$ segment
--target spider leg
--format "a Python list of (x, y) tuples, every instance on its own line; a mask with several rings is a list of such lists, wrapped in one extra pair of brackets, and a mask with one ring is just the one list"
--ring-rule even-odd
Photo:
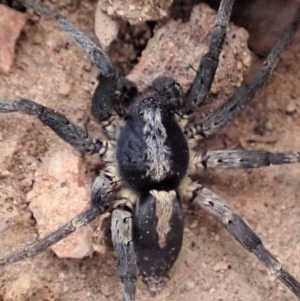
[(130, 211), (118, 208), (113, 211), (112, 216), (111, 226), (112, 240), (117, 260), (119, 275), (123, 283), (124, 287), (122, 301), (134, 301), (136, 293), (137, 266), (136, 256), (134, 250), (132, 234), (132, 215)]
[(300, 19), (300, 6), (299, 6), (292, 22), (286, 29), (280, 39), (271, 51), (249, 84), (245, 84), (238, 88), (234, 94), (223, 104), (219, 107), (211, 114), (207, 116), (204, 120), (189, 124), (185, 127), (185, 134), (190, 138), (198, 136), (206, 137), (210, 136), (220, 130), (229, 122), (239, 114), (254, 96), (257, 90), (263, 86), (278, 63), (281, 55), (290, 42), (299, 25)]
[(94, 139), (88, 136), (88, 134), (82, 129), (68, 120), (64, 115), (49, 108), (27, 99), (22, 98), (18, 98), (11, 102), (0, 102), (0, 113), (4, 113), (19, 112), (37, 117), (41, 122), (52, 129), (59, 137), (79, 151), (89, 154), (93, 154), (97, 153), (101, 154), (105, 152), (106, 144), (103, 142)]
[(66, 32), (81, 48), (90, 58), (95, 65), (101, 70), (101, 75), (109, 77), (116, 74), (112, 64), (107, 56), (103, 50), (99, 47), (98, 47), (82, 32), (71, 22), (69, 21), (63, 16), (41, 5), (37, 1), (31, 0), (25, 0), (21, 2), (27, 7), (33, 9), (37, 13), (54, 19), (62, 30)]
[(0, 258), (0, 266), (8, 265), (26, 258), (33, 257), (68, 236), (82, 226), (86, 225), (99, 216), (102, 212), (98, 207), (92, 207), (78, 215), (62, 226), (62, 227), (43, 238), (29, 245), (20, 251), (15, 252), (6, 257)]
[(245, 169), (263, 167), (261, 166), (278, 165), (296, 163), (300, 163), (300, 153), (295, 151), (287, 151), (279, 153), (273, 153), (268, 151), (260, 150), (217, 150), (215, 151), (208, 151), (202, 154), (192, 153), (191, 157), (191, 173), (197, 172), (197, 170), (202, 168), (209, 169)]
[(186, 94), (184, 98), (184, 110), (189, 111), (194, 111), (196, 107), (200, 105), (204, 100), (211, 87), (215, 74), (217, 68), (219, 63), (219, 58), (226, 35), (226, 29), (228, 25), (230, 18), (234, 0), (222, 0), (220, 4), (214, 27), (211, 33), (211, 38), (208, 52), (202, 57), (196, 76), (191, 86)]
[(242, 218), (238, 215), (217, 195), (208, 189), (201, 187), (194, 192), (194, 196), (192, 203), (199, 206), (210, 214), (222, 224), (235, 239), (238, 242), (246, 249), (251, 252), (264, 264), (272, 275), (276, 275), (300, 300), (300, 284), (288, 271), (284, 269), (281, 263), (265, 248), (257, 234), (245, 223)]
[(10, 255), (6, 257), (0, 258), (0, 266), (8, 265), (26, 258), (35, 256), (61, 240), (68, 236), (79, 228), (86, 225), (105, 212), (109, 205), (111, 197), (112, 181), (102, 172), (95, 180), (92, 187), (91, 207), (75, 217), (58, 229), (45, 237), (29, 245), (20, 251), (15, 252)]
[[(69, 21), (63, 16), (31, 0), (25, 0), (21, 2), (27, 7), (32, 9), (37, 13), (54, 19), (60, 28), (68, 34), (74, 41), (88, 56), (96, 66), (100, 69), (101, 73), (99, 76), (99, 82), (92, 98), (92, 114), (98, 122), (105, 120), (110, 117), (114, 107), (114, 102), (119, 98), (118, 91), (127, 86), (125, 85), (121, 79), (119, 80), (115, 70), (109, 58), (101, 47), (96, 45), (82, 32), (71, 22)], [(131, 87), (124, 94), (130, 94), (135, 93), (136, 86), (133, 89), (133, 93)], [(122, 102), (121, 98), (118, 102)]]

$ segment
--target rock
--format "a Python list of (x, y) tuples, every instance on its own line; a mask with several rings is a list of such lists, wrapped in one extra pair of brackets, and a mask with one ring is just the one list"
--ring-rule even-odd
[(117, 36), (118, 32), (118, 23), (109, 16), (104, 12), (102, 11), (101, 6), (102, 1), (99, 1), (97, 7), (95, 15), (95, 33), (100, 43), (104, 50), (107, 50), (108, 47), (111, 43)]
[[(184, 23), (172, 20), (162, 27), (157, 30), (154, 35), (149, 41), (146, 48), (143, 52), (139, 62), (133, 69), (128, 78), (138, 84), (139, 88), (143, 89), (147, 86), (157, 77), (164, 74), (171, 76), (177, 80), (185, 92), (188, 89), (192, 82), (195, 76), (195, 70), (199, 65), (201, 57), (205, 54), (208, 48), (209, 39), (209, 35), (214, 25), (216, 12), (203, 3), (194, 8), (189, 22)], [(231, 24), (227, 32), (227, 37), (220, 58), (220, 63), (211, 90), (212, 93), (222, 96), (230, 94), (236, 87), (242, 84), (244, 71), (250, 66), (251, 60), (251, 54), (247, 46), (248, 33), (243, 29), (235, 26)]]
[(195, 288), (196, 286), (196, 281), (195, 283), (194, 279), (190, 278), (188, 278), (185, 283), (185, 285), (186, 289), (190, 290)]
[(237, 1), (233, 14), (235, 21), (235, 23), (249, 29), (250, 33), (249, 45), (252, 50), (257, 54), (265, 56), (269, 53), (271, 49), (276, 43), (284, 30), (292, 21), (299, 4), (299, 1), (295, 0), (288, 0), (284, 1), (280, 0), (264, 1)]
[(225, 262), (223, 261), (221, 261), (217, 263), (213, 268), (213, 270), (217, 272), (222, 271), (228, 270), (229, 269), (229, 265)]
[(294, 101), (292, 101), (289, 103), (288, 104), (286, 108), (286, 114), (289, 115), (293, 115), (297, 110), (297, 109), (296, 105)]
[(33, 288), (33, 284), (30, 278), (26, 277), (23, 276), (14, 281), (10, 283), (10, 285), (6, 287), (6, 291), (3, 298), (4, 301), (14, 301), (29, 300), (32, 296)]
[[(90, 192), (90, 183), (82, 172), (81, 167), (83, 163), (78, 153), (72, 147), (61, 141), (56, 140), (55, 146), (50, 146), (49, 150), (42, 159), (42, 162), (35, 174), (35, 183), (32, 190), (27, 195), (27, 201), (30, 202), (30, 208), (36, 220), (40, 237), (47, 235), (57, 229), (72, 218), (83, 211), (89, 206)], [(77, 258), (81, 258), (92, 254), (92, 230), (89, 225), (79, 229), (74, 233), (52, 247), (52, 249), (58, 257)]]
[(141, 24), (147, 21), (156, 21), (162, 19), (168, 15), (168, 11), (174, 0), (125, 0), (117, 0), (105, 1), (99, 0), (99, 4), (102, 10), (106, 12), (109, 16), (118, 17), (128, 22), (133, 25), (137, 24)]
[(14, 61), (15, 55), (15, 51), (16, 43), (24, 26), (26, 22), (26, 17), (25, 15), (10, 8), (1, 4), (0, 5), (0, 43), (1, 47), (0, 48), (0, 72), (6, 74), (11, 70)]

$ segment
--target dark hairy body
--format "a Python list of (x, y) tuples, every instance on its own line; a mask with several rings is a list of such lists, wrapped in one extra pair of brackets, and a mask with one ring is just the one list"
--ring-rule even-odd
[[(170, 113), (168, 99), (164, 99), (154, 92), (137, 100), (128, 114), (126, 124), (122, 129), (117, 144), (116, 157), (120, 173), (130, 186), (140, 194), (133, 217), (133, 242), (140, 270), (144, 275), (151, 287), (162, 281), (162, 277), (165, 276), (177, 258), (182, 245), (183, 227), (183, 217), (180, 200), (177, 190), (181, 181), (185, 175), (188, 167), (189, 155), (187, 142), (179, 126)], [(179, 165), (176, 159), (180, 158)]]
[[(124, 285), (123, 300), (135, 300), (137, 272), (139, 270), (152, 291), (160, 290), (181, 249), (184, 225), (182, 207), (182, 201), (187, 200), (212, 214), (242, 246), (251, 252), (300, 299), (300, 284), (264, 246), (256, 233), (218, 196), (192, 179), (200, 168), (252, 168), (274, 164), (296, 163), (300, 161), (299, 153), (294, 151), (275, 153), (264, 151), (230, 150), (210, 151), (200, 154), (196, 153), (190, 145), (191, 141), (208, 137), (218, 131), (239, 114), (255, 93), (266, 81), (279, 60), (282, 52), (290, 41), (300, 22), (300, 8), (296, 11), (295, 18), (264, 62), (249, 84), (242, 85), (227, 101), (204, 119), (191, 121), (182, 126), (181, 121), (188, 119), (194, 110), (201, 105), (210, 88), (218, 64), (218, 60), (226, 34), (226, 29), (234, 1), (222, 0), (208, 52), (202, 59), (194, 81), (187, 93), (184, 96), (175, 80), (161, 75), (145, 91), (139, 92), (134, 83), (118, 77), (109, 59), (101, 48), (95, 45), (70, 22), (60, 15), (31, 1), (22, 1), (24, 5), (34, 9), (37, 13), (52, 17), (90, 57), (101, 72), (98, 85), (92, 99), (92, 113), (95, 120), (107, 130), (107, 140), (94, 139), (60, 113), (25, 98), (19, 98), (9, 102), (0, 102), (0, 113), (20, 112), (37, 117), (44, 124), (52, 129), (58, 136), (84, 154), (98, 154), (105, 163), (105, 167), (96, 178), (92, 188), (91, 207), (58, 230), (21, 251), (0, 259), (0, 265), (5, 265), (35, 255), (107, 211), (111, 211), (111, 224), (112, 240), (118, 264), (119, 275)], [(117, 125), (110, 125), (109, 121), (112, 115), (119, 115), (121, 122), (119, 134), (114, 136)]]

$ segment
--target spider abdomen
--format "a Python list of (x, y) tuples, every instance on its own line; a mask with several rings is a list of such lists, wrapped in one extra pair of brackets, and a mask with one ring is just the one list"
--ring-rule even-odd
[(133, 216), (133, 238), (135, 251), (139, 268), (144, 280), (149, 286), (151, 290), (159, 290), (164, 282), (164, 278), (176, 260), (181, 249), (183, 234), (183, 215), (180, 200), (176, 192), (173, 190), (167, 192), (163, 191), (152, 190), (148, 192), (142, 193), (136, 205), (135, 212)]
[(176, 121), (174, 120), (172, 112), (168, 108), (167, 104), (161, 101), (159, 97), (156, 95), (151, 97), (142, 98), (132, 107), (125, 125), (121, 130), (117, 145), (117, 160), (120, 173), (132, 188), (138, 191), (142, 191), (154, 189), (159, 190), (169, 190), (176, 189), (186, 173), (189, 159), (189, 152), (187, 143), (185, 137)]

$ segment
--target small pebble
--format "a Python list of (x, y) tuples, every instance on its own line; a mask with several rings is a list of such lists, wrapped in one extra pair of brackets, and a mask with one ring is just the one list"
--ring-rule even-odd
[(222, 261), (218, 262), (213, 268), (213, 270), (217, 272), (219, 271), (223, 271), (228, 269), (229, 267), (229, 266), (226, 262)]
[(188, 280), (187, 278), (185, 285), (186, 283), (186, 288), (190, 290), (191, 289), (195, 288), (196, 284), (194, 280), (190, 278)]
[(163, 289), (159, 294), (159, 300), (169, 300), (168, 298), (171, 294), (172, 291), (168, 288), (167, 287)]
[(112, 288), (108, 285), (107, 284), (103, 284), (100, 286), (100, 290), (103, 295), (107, 297), (108, 296), (112, 294), (113, 292)]
[(290, 115), (294, 114), (297, 110), (296, 105), (294, 102), (291, 102), (287, 105), (286, 110), (286, 114)]
[(197, 227), (198, 225), (198, 220), (194, 220), (189, 226), (190, 229), (193, 229)]

